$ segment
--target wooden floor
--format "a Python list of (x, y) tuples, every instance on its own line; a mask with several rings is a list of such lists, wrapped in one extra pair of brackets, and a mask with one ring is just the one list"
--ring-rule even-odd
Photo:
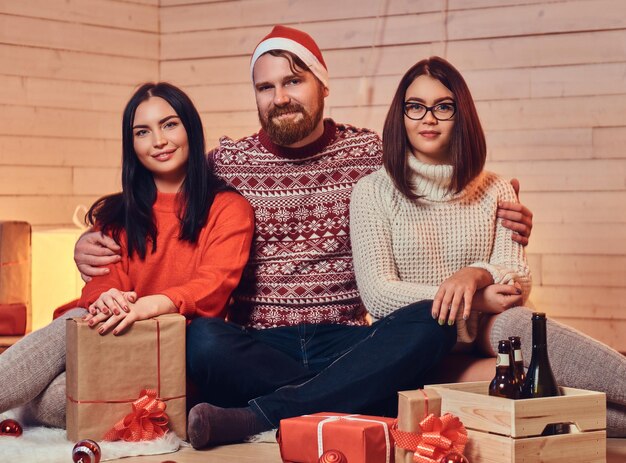
[[(139, 457), (131, 457), (108, 461), (116, 463), (232, 463), (238, 462), (243, 463), (255, 462), (270, 463), (281, 463), (278, 444), (266, 443), (257, 443), (255, 444), (242, 444), (218, 447), (208, 450), (197, 451), (189, 447), (183, 448), (177, 452), (168, 454)], [(607, 458), (606, 463), (626, 463), (626, 438), (624, 439), (607, 439)], [(0, 337), (0, 353), (15, 342), (19, 337)], [(482, 463), (474, 461), (473, 463)]]
[[(256, 444), (242, 444), (219, 447), (209, 450), (196, 451), (191, 448), (185, 448), (175, 453), (170, 454), (140, 457), (131, 457), (113, 461), (120, 463), (222, 463), (236, 462), (245, 463), (251, 462), (281, 463), (279, 452), (277, 444), (263, 443)], [(607, 463), (626, 463), (626, 439), (607, 439)]]

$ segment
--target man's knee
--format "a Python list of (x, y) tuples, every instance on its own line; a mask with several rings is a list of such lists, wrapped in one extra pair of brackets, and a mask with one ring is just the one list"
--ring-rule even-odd
[(227, 346), (224, 342), (224, 335), (233, 330), (224, 320), (210, 317), (194, 319), (187, 328), (186, 337), (186, 346), (187, 362), (189, 366), (193, 368), (196, 364), (209, 364), (216, 358), (224, 358), (224, 350), (228, 350)]
[(447, 352), (453, 347), (456, 342), (456, 327), (446, 325), (440, 326), (436, 320), (432, 318), (431, 312), (432, 304), (432, 300), (423, 300), (399, 309), (389, 316), (388, 322), (398, 330), (402, 331), (407, 337), (406, 342), (414, 345), (415, 349), (423, 352), (424, 346), (428, 346), (429, 351), (433, 353), (442, 354)]
[(423, 300), (398, 309), (386, 317), (391, 320), (402, 323), (413, 321), (419, 322), (432, 320), (431, 309), (433, 300)]
[(224, 320), (220, 318), (208, 317), (199, 317), (192, 320), (187, 327), (187, 338), (191, 337), (195, 338), (196, 336), (200, 337), (216, 333), (220, 333), (228, 330), (228, 323)]

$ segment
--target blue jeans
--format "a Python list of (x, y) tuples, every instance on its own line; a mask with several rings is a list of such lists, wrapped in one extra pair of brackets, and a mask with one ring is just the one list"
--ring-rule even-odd
[(369, 326), (351, 326), (332, 324), (309, 324), (260, 330), (248, 329), (219, 319), (197, 318), (189, 326), (187, 332), (187, 361), (188, 375), (200, 390), (202, 400), (221, 407), (240, 407), (248, 404), (273, 427), (277, 427), (281, 419), (310, 413), (326, 411), (394, 416), (397, 410), (397, 391), (421, 387), (429, 374), (456, 342), (456, 327), (439, 326), (430, 313), (432, 301), (421, 301), (398, 310)]

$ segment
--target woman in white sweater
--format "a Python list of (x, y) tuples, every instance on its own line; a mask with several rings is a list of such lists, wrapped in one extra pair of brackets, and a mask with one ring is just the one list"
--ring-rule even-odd
[[(366, 307), (373, 317), (379, 318), (420, 300), (432, 299), (432, 316), (442, 324), (456, 325), (458, 345), (477, 349), (486, 355), (495, 356), (498, 340), (514, 335), (521, 335), (525, 363), (530, 360), (531, 334), (531, 311), (521, 306), (530, 293), (531, 278), (523, 247), (511, 239), (512, 232), (504, 227), (496, 214), (499, 201), (517, 201), (511, 184), (496, 175), (483, 170), (486, 156), (485, 137), (469, 90), (462, 76), (450, 63), (436, 56), (417, 62), (401, 79), (386, 119), (383, 134), (383, 169), (363, 178), (354, 189), (351, 202), (351, 236), (358, 287)], [(626, 436), (626, 358), (608, 347), (566, 326), (550, 321), (548, 327), (550, 358), (557, 381), (563, 385), (607, 392), (608, 407), (607, 416), (609, 435)]]

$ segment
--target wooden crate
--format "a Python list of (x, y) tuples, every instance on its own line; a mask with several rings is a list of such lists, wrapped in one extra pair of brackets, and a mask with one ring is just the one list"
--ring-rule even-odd
[[(514, 400), (488, 396), (489, 382), (470, 382), (464, 383), (430, 385), (425, 387), (425, 391), (432, 390), (441, 396), (441, 414), (448, 412), (459, 417), (468, 431), (469, 440), (465, 453), (471, 463), (554, 463), (558, 462), (579, 463), (606, 463), (606, 398), (604, 393), (561, 387), (562, 396), (521, 400)], [(541, 436), (543, 429), (550, 423), (570, 423), (570, 434)]]

